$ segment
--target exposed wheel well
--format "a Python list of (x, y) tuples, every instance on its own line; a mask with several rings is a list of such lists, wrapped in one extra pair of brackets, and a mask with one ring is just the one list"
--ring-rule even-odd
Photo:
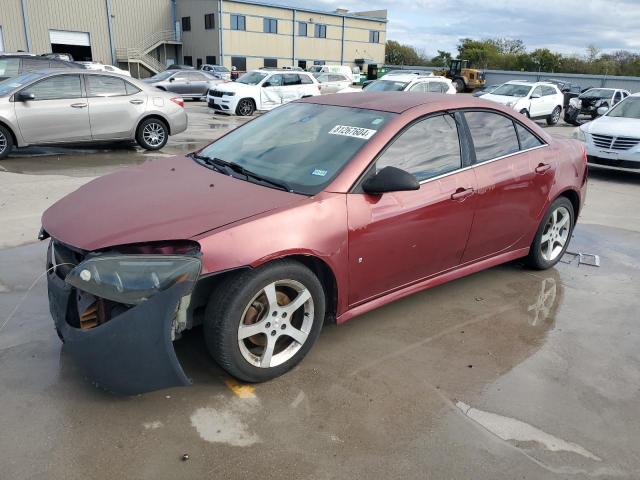
[(167, 128), (169, 135), (171, 135), (171, 128), (168, 121), (160, 115), (155, 114), (151, 114), (146, 116), (141, 119), (136, 127), (136, 134), (141, 123), (146, 120), (149, 119), (153, 118), (162, 121)]
[(0, 126), (2, 126), (7, 129), (10, 134), (12, 138), (13, 144), (15, 146), (17, 146), (17, 139), (14, 132), (13, 131), (10, 126), (4, 123), (5, 122), (0, 122)]
[(568, 190), (561, 193), (560, 196), (564, 196), (564, 197), (568, 198), (572, 205), (574, 210), (574, 214), (577, 219), (579, 212), (580, 205), (580, 201), (578, 193), (573, 190)]

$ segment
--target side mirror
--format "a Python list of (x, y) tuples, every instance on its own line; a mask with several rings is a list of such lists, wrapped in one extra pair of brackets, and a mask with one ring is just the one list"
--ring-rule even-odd
[(21, 92), (17, 95), (17, 99), (20, 101), (26, 101), (35, 100), (35, 94), (34, 94), (30, 92), (23, 92), (25, 91)]
[(172, 76), (170, 79), (169, 77), (169, 82), (174, 82), (175, 80), (174, 76), (173, 78)]
[(537, 93), (535, 93), (531, 95), (531, 99), (536, 99), (541, 98), (541, 95)]
[(609, 108), (604, 106), (600, 107), (597, 110), (598, 115), (603, 116), (601, 115), (605, 115), (608, 112)]
[(389, 192), (418, 190), (420, 185), (414, 176), (404, 170), (391, 166), (387, 166), (372, 176), (365, 180), (362, 187), (367, 194), (378, 195)]

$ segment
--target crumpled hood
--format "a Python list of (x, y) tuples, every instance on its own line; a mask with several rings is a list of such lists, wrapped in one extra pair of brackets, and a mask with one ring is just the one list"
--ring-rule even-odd
[(85, 250), (94, 250), (117, 245), (154, 241), (188, 239), (200, 234), (274, 209), (296, 204), (303, 201), (306, 197), (258, 185), (228, 176), (206, 168), (187, 157), (174, 157), (151, 161), (104, 176), (90, 182), (60, 200), (44, 212), (42, 222), (44, 229), (53, 237), (69, 245)]
[(591, 134), (596, 134), (637, 138), (640, 138), (640, 120), (636, 119), (602, 116), (595, 120), (585, 124), (585, 130)]

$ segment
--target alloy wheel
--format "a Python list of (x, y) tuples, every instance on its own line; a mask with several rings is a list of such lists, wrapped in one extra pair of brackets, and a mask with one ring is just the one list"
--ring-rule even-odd
[(248, 100), (242, 100), (239, 106), (239, 110), (241, 115), (243, 116), (247, 116), (251, 114), (253, 109), (253, 108), (250, 101)]
[(552, 115), (552, 121), (553, 123), (557, 123), (558, 122), (560, 118), (561, 110), (559, 107), (556, 107), (553, 112)]
[(563, 251), (569, 239), (571, 224), (571, 215), (568, 209), (564, 206), (560, 206), (552, 212), (544, 228), (540, 244), (542, 257), (549, 262), (554, 261)]
[(262, 368), (268, 368), (280, 365), (292, 358), (304, 345), (312, 329), (314, 318), (314, 303), (311, 293), (303, 284), (295, 280), (286, 279), (273, 282), (267, 285), (255, 295), (245, 308), (238, 329), (238, 344), (243, 358), (252, 365)]
[(1, 131), (0, 133), (0, 154), (2, 154), (5, 150), (7, 148), (8, 142), (6, 137)]
[(163, 143), (166, 135), (164, 126), (159, 123), (151, 122), (144, 126), (142, 134), (145, 142), (152, 147), (157, 147)]

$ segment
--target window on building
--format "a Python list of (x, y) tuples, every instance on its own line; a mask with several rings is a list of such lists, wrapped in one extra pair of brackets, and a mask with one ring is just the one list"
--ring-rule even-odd
[(277, 19), (265, 18), (263, 20), (263, 31), (266, 33), (277, 33)]
[(207, 57), (206, 55), (206, 64), (213, 65), (217, 64), (216, 63), (216, 56), (212, 56), (208, 55)]
[(196, 61), (196, 65), (199, 70), (202, 65), (204, 63), (202, 62), (202, 58), (197, 58)]
[(372, 43), (379, 43), (380, 37), (379, 39), (380, 32), (378, 31), (369, 31), (369, 42)]
[(307, 27), (307, 23), (305, 22), (299, 22), (298, 25), (298, 36), (305, 36), (305, 38), (308, 34)]
[(204, 15), (205, 29), (214, 29), (215, 27), (215, 14), (211, 13)]
[(264, 61), (264, 67), (271, 68), (277, 68), (277, 59), (273, 58), (265, 58)]
[(193, 61), (192, 56), (184, 56), (183, 59), (184, 57), (183, 63), (186, 65), (192, 66), (193, 65)]
[(66, 99), (67, 98), (78, 98), (82, 97), (82, 93), (79, 75), (61, 75), (46, 79), (36, 84), (29, 87), (29, 92), (34, 94), (36, 100)]
[(190, 31), (191, 29), (191, 24), (190, 17), (182, 17), (181, 22), (182, 20), (182, 31)]
[(235, 67), (237, 71), (246, 71), (246, 57), (231, 57), (231, 63), (232, 67)]
[(234, 30), (238, 30), (245, 31), (246, 29), (246, 18), (244, 15), (240, 15), (232, 14), (231, 17), (231, 29)]
[(476, 156), (476, 162), (482, 162), (490, 160), (517, 152), (519, 148), (518, 138), (516, 132), (513, 121), (506, 117), (495, 113), (487, 112), (466, 112), (465, 116), (474, 145)]
[(320, 24), (315, 24), (315, 37), (318, 38), (326, 38), (326, 25)]
[(92, 75), (87, 75), (85, 78), (85, 83), (87, 91), (87, 95), (90, 97), (103, 97), (122, 96), (127, 95), (125, 83), (122, 79), (110, 76)]

